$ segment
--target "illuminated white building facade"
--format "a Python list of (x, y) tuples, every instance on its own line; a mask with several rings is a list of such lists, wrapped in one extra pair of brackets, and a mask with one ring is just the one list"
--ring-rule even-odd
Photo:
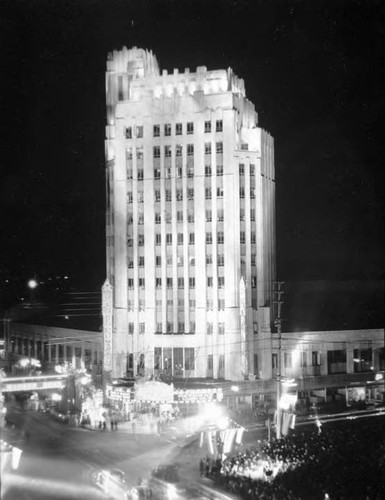
[[(160, 72), (156, 58), (152, 53), (141, 49), (121, 49), (108, 56), (106, 78), (107, 110), (106, 148), (107, 210), (106, 214), (107, 278), (104, 290), (105, 329), (105, 370), (115, 377), (138, 372), (148, 375), (165, 372), (177, 377), (205, 377), (240, 381), (247, 374), (272, 376), (271, 355), (267, 360), (263, 355), (265, 338), (270, 336), (272, 292), (275, 275), (275, 209), (274, 146), (272, 137), (258, 126), (258, 117), (253, 105), (246, 97), (243, 79), (236, 78), (231, 69), (211, 71), (199, 66), (195, 72)], [(246, 284), (246, 293), (242, 293), (242, 277)]]

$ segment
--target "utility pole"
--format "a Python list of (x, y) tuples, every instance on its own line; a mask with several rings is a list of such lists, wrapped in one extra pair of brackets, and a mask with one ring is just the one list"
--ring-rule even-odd
[(281, 298), (284, 293), (282, 289), (284, 282), (275, 282), (278, 288), (279, 289), (273, 292), (277, 296), (277, 300), (274, 300), (274, 303), (277, 304), (277, 317), (274, 323), (277, 329), (278, 342), (277, 373), (277, 385), (276, 420), (276, 438), (280, 440), (281, 434), (281, 414), (280, 410), (281, 388), (281, 373), (282, 369), (281, 362), (281, 309), (283, 302)]

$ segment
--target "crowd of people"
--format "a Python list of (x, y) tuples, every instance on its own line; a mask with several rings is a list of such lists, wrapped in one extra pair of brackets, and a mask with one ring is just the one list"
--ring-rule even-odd
[(305, 434), (293, 434), (279, 440), (268, 441), (259, 441), (256, 445), (221, 462), (211, 460), (211, 466), (201, 465), (202, 472), (216, 481), (217, 485), (245, 499), (256, 500), (309, 500), (313, 499), (350, 500), (380, 500), (385, 498), (385, 422), (384, 415), (371, 420), (344, 421), (339, 425), (335, 424), (329, 428), (325, 425), (321, 433), (316, 429)]

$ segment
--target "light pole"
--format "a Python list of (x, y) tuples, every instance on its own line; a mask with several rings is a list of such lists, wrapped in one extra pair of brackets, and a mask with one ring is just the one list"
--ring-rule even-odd
[(37, 288), (38, 284), (38, 283), (35, 278), (33, 278), (28, 281), (27, 285), (30, 291), (30, 307), (32, 308), (34, 297), (34, 290)]

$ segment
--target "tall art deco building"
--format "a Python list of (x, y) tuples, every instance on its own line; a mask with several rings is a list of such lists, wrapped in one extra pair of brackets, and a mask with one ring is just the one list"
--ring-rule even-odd
[(270, 333), (272, 290), (275, 277), (275, 214), (274, 147), (272, 137), (258, 126), (258, 117), (253, 105), (246, 97), (244, 83), (230, 69), (209, 71), (203, 65), (194, 72), (160, 71), (156, 58), (149, 50), (124, 48), (108, 55), (106, 77), (107, 109), (106, 148), (107, 208), (106, 223), (107, 255), (107, 279), (103, 289), (104, 333), (104, 370), (114, 377), (140, 373), (147, 375), (163, 373), (177, 377), (205, 377), (240, 381), (247, 373), (257, 376), (272, 364), (264, 358), (264, 340)]

